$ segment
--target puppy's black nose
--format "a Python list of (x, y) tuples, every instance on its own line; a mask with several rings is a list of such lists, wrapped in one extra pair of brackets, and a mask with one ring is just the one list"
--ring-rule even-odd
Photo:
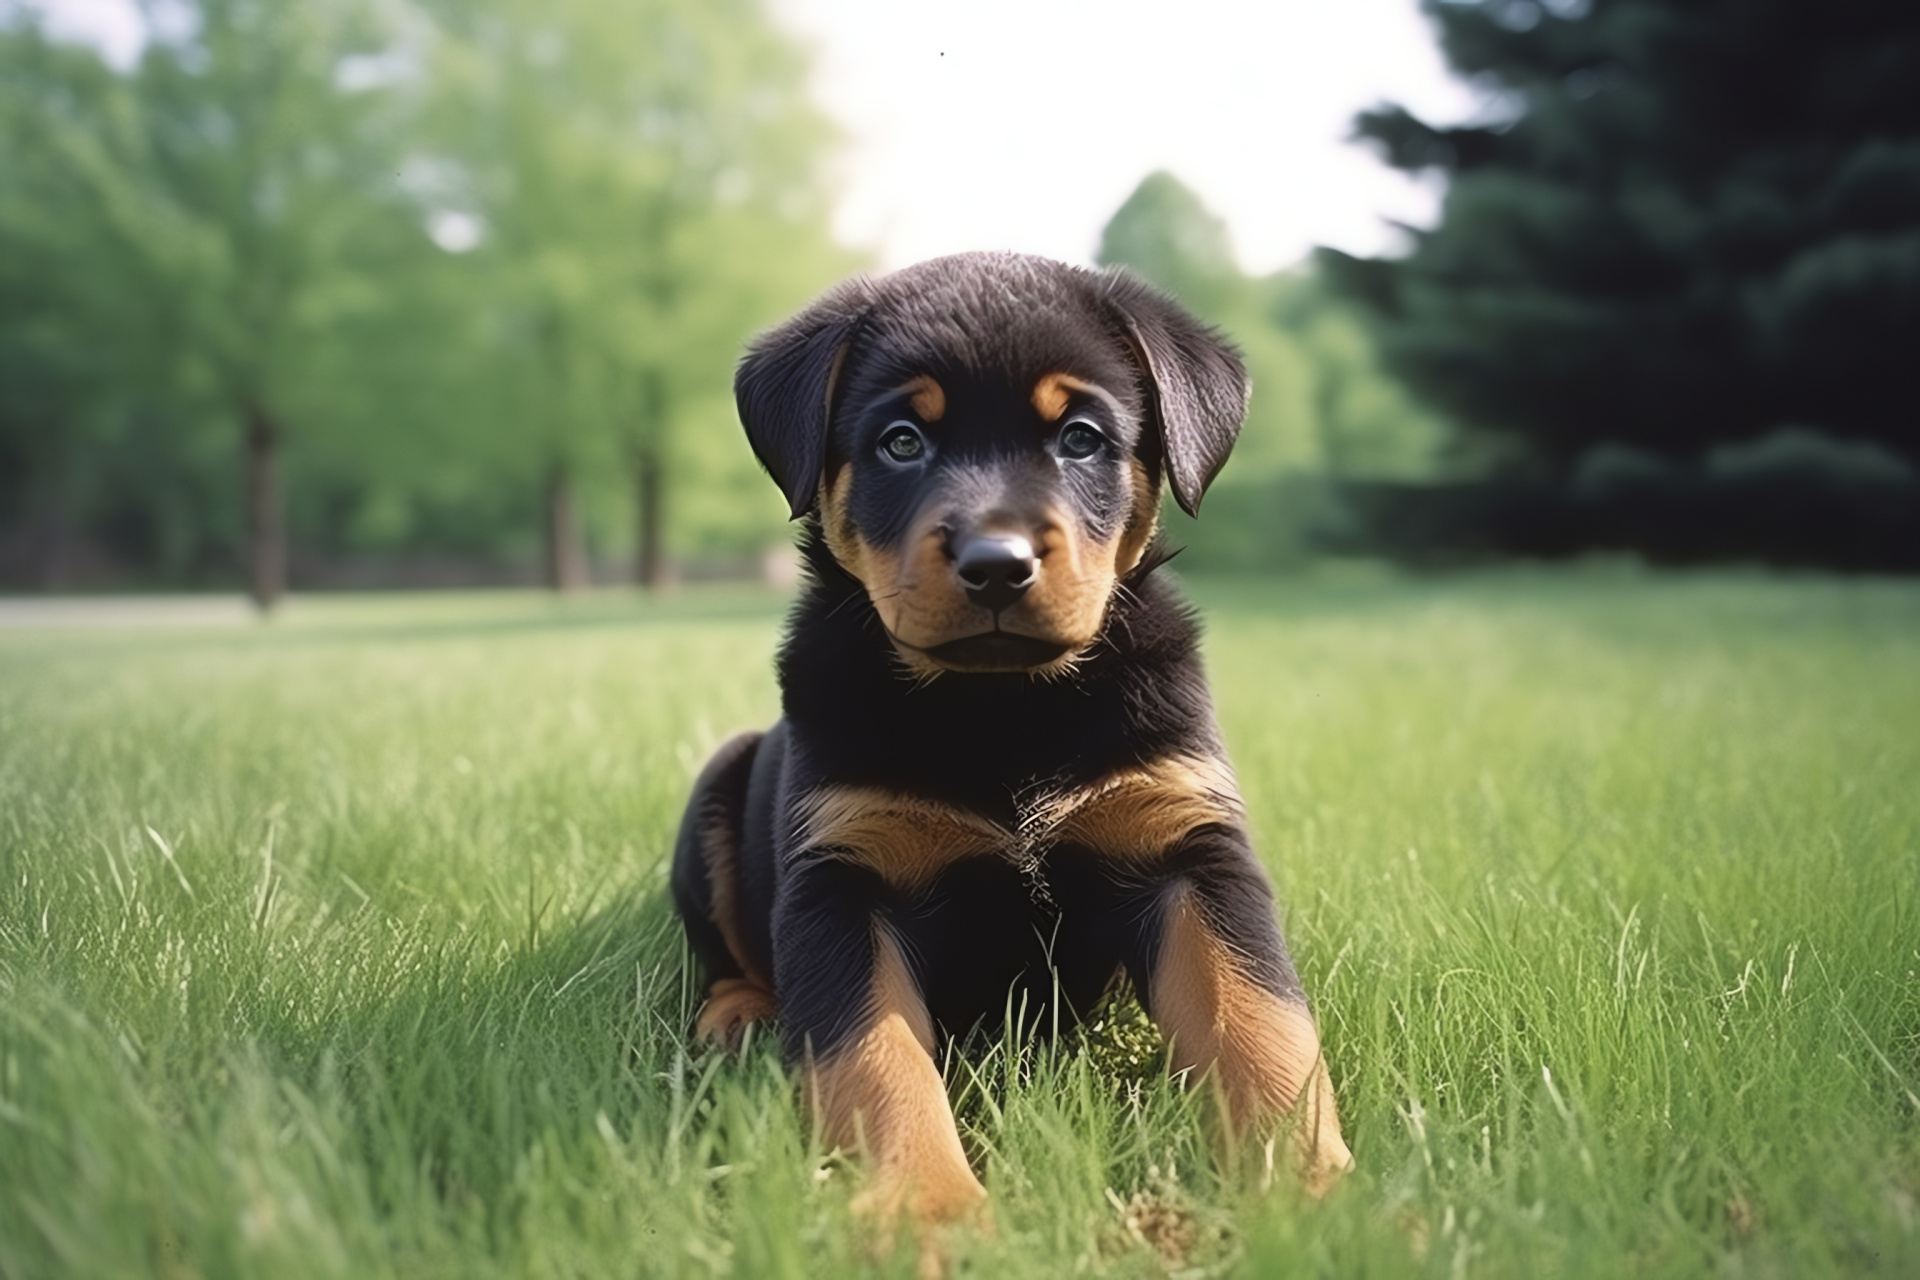
[(960, 544), (955, 554), (955, 570), (971, 602), (995, 612), (1005, 609), (1019, 599), (1033, 583), (1040, 565), (1029, 540), (1014, 534), (973, 535)]

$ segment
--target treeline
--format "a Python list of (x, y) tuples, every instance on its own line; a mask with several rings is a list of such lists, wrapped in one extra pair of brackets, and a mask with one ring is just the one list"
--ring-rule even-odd
[[(151, 9), (147, 46), (134, 66), (116, 70), (91, 49), (50, 39), (17, 9), (0, 39), (0, 586), (245, 585), (263, 606), (295, 586), (522, 579), (565, 588), (616, 575), (659, 585), (683, 565), (748, 571), (786, 536), (781, 505), (739, 439), (729, 371), (745, 337), (861, 263), (827, 237), (829, 130), (803, 95), (804, 61), (750, 0), (200, 0)], [(1447, 432), (1381, 369), (1357, 310), (1303, 271), (1250, 279), (1235, 267), (1223, 225), (1169, 175), (1150, 176), (1107, 227), (1100, 260), (1133, 267), (1227, 329), (1245, 348), (1258, 388), (1240, 450), (1198, 527), (1171, 516), (1197, 568), (1266, 568), (1296, 562), (1323, 543), (1334, 480), (1422, 480), (1439, 467)]]
[[(782, 507), (739, 440), (728, 376), (744, 337), (863, 263), (828, 238), (830, 129), (804, 96), (804, 59), (752, 0), (181, 0), (147, 7), (148, 43), (131, 68), (46, 36), (25, 9), (0, 3), (0, 587), (246, 584), (263, 605), (294, 585), (525, 578), (564, 588), (616, 575), (658, 585), (683, 565), (748, 567), (785, 537)], [(1190, 567), (1273, 569), (1333, 550), (1422, 561), (1626, 550), (1664, 561), (1741, 559), (1920, 571), (1920, 424), (1910, 371), (1920, 347), (1920, 9), (1861, 0), (1428, 0), (1447, 57), (1490, 95), (1485, 120), (1439, 128), (1391, 106), (1363, 114), (1356, 131), (1401, 169), (1445, 178), (1443, 217), (1401, 256), (1362, 260), (1326, 250), (1299, 269), (1253, 278), (1236, 267), (1223, 224), (1170, 175), (1150, 175), (1105, 228), (1098, 258), (1135, 269), (1226, 330), (1246, 352), (1256, 391), (1242, 442), (1197, 524), (1168, 513)]]
[(668, 575), (670, 535), (688, 552), (756, 546), (778, 536), (780, 521), (733, 429), (728, 374), (741, 338), (857, 264), (829, 241), (822, 161), (832, 134), (802, 93), (803, 59), (750, 0), (196, 0), (148, 9), (148, 41), (136, 65), (119, 71), (90, 49), (50, 39), (17, 8), (0, 24), (0, 565), (15, 585), (246, 583), (268, 605), (294, 580), (324, 581), (330, 563), (401, 556), (454, 566), (538, 564), (554, 586), (584, 582), (590, 559), (624, 558), (645, 582)]
[(1235, 263), (1225, 223), (1172, 175), (1162, 172), (1146, 178), (1104, 228), (1097, 260), (1131, 268), (1225, 331), (1241, 351), (1253, 379), (1253, 401), (1232, 461), (1209, 492), (1202, 520), (1190, 521), (1168, 502), (1164, 523), (1188, 568), (1258, 571), (1293, 567), (1330, 550), (1365, 550), (1346, 494), (1352, 487), (1387, 484), (1423, 487), (1475, 467), (1448, 420), (1414, 401), (1381, 363), (1375, 339), (1360, 308), (1332, 291), (1310, 264), (1265, 276), (1248, 276)]
[(1437, 128), (1394, 106), (1363, 114), (1356, 128), (1401, 170), (1445, 177), (1444, 218), (1403, 257), (1365, 260), (1323, 252), (1322, 268), (1372, 311), (1388, 365), (1418, 394), (1460, 423), (1484, 461), (1473, 482), (1448, 488), (1370, 485), (1352, 505), (1373, 546), (1416, 557), (1489, 553), (1557, 555), (1615, 547), (1674, 562), (1737, 558), (1920, 571), (1920, 417), (1913, 372), (1920, 347), (1920, 6), (1856, 0), (1424, 0), (1450, 63), (1491, 95), (1488, 120)]

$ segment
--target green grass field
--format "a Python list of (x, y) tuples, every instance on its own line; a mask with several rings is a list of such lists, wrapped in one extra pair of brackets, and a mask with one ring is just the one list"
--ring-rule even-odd
[[(1130, 1018), (1048, 1048), (980, 1048), (947, 1070), (968, 1142), (995, 1200), (996, 1231), (958, 1246), (966, 1276), (1920, 1275), (1920, 586), (1818, 579), (1513, 574), (1446, 581), (1198, 586), (1220, 713), (1325, 1038), (1358, 1170), (1325, 1204), (1257, 1192), (1211, 1166), (1205, 1105), (1141, 1066)], [(765, 1040), (734, 1061), (689, 1046), (692, 996), (664, 890), (666, 853), (692, 773), (726, 733), (771, 719), (778, 600), (746, 590), (691, 590), (658, 605), (605, 596), (562, 605), (529, 595), (303, 601), (267, 627), (0, 631), (0, 1277), (910, 1276), (914, 1251), (884, 1252), (847, 1213), (859, 1169), (819, 1149)]]

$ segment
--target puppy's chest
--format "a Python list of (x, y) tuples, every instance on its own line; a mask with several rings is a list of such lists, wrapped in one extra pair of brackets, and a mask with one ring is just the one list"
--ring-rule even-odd
[(972, 858), (998, 858), (1026, 870), (1037, 868), (1054, 849), (1069, 848), (1121, 863), (1149, 864), (1175, 850), (1190, 832), (1207, 825), (1240, 825), (1244, 811), (1230, 767), (1218, 756), (1182, 754), (1115, 771), (1087, 784), (1073, 787), (1034, 787), (1016, 798), (1011, 824), (967, 807), (891, 788), (826, 784), (813, 790), (798, 803), (792, 848), (798, 858), (838, 858), (869, 867), (897, 888), (911, 892), (927, 887), (945, 868)]

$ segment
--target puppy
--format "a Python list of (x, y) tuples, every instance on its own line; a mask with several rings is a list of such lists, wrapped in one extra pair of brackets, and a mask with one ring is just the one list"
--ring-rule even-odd
[(964, 1154), (934, 1054), (940, 1037), (997, 1028), (1010, 1009), (1038, 1024), (1071, 1024), (1124, 974), (1166, 1036), (1173, 1068), (1210, 1081), (1223, 1105), (1226, 1135), (1261, 1142), (1288, 1127), (1307, 1188), (1318, 1195), (1349, 1165), (1314, 1021), (1283, 939), (1214, 718), (1190, 611), (1153, 568), (1161, 482), (1190, 514), (1230, 453), (1250, 391), (1243, 365), (1215, 333), (1135, 278), (1011, 254), (964, 254), (841, 285), (753, 344), (735, 378), (738, 409), (755, 452), (804, 524), (802, 550), (809, 573), (777, 662), (785, 716), (769, 730), (727, 742), (699, 777), (677, 841), (672, 888), (708, 992), (697, 1030), (732, 1045), (750, 1022), (775, 1017), (827, 1140), (866, 1153), (874, 1175), (861, 1207), (935, 1224), (965, 1215), (986, 1197)]

